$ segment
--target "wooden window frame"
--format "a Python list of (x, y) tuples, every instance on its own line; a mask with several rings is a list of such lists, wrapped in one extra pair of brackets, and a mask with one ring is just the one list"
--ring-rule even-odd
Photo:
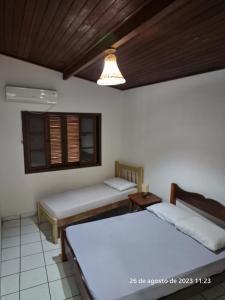
[[(102, 162), (102, 150), (101, 152), (102, 144), (102, 117), (101, 113), (90, 113), (58, 112), (45, 112), (25, 111), (21, 111), (22, 119), (22, 130), (23, 138), (24, 160), (25, 174), (29, 174), (62, 170), (82, 168), (98, 166), (101, 166)], [(95, 148), (94, 154), (95, 158), (95, 162), (83, 162), (81, 161), (74, 163), (63, 162), (62, 165), (51, 166), (50, 163), (51, 156), (50, 158), (49, 129), (49, 121), (48, 116), (55, 115), (64, 117), (73, 115), (78, 116), (80, 120), (83, 118), (88, 118), (92, 117), (96, 119), (96, 124), (94, 132), (95, 140), (94, 148)], [(30, 114), (39, 114), (43, 116), (45, 120), (45, 145), (46, 163), (46, 167), (32, 167), (30, 160), (30, 143), (27, 122)], [(65, 123), (63, 119), (62, 132), (62, 156), (66, 155), (65, 148), (65, 140), (67, 139), (66, 132)], [(81, 140), (81, 128), (79, 131), (79, 139)], [(80, 143), (80, 157), (81, 155), (81, 142)]]

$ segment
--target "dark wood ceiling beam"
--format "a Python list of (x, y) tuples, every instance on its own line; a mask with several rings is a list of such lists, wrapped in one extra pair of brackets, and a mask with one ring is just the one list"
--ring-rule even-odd
[(124, 20), (125, 21), (108, 34), (101, 39), (93, 48), (80, 59), (75, 61), (63, 71), (63, 79), (67, 79), (72, 76), (77, 74), (89, 66), (94, 62), (105, 55), (106, 51), (111, 47), (116, 49), (136, 36), (143, 30), (145, 26), (149, 25), (150, 22), (153, 23), (157, 22), (167, 14), (172, 8), (172, 11), (184, 5), (187, 1), (175, 0), (160, 0), (156, 1), (147, 1), (147, 5), (146, 3), (133, 14)]

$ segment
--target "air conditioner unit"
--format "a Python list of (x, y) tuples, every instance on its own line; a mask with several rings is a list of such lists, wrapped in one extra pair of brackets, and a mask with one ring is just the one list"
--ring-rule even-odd
[(7, 86), (6, 87), (6, 101), (9, 102), (29, 103), (38, 104), (44, 104), (53, 105), (57, 104), (58, 96), (58, 95), (57, 91), (53, 90), (38, 89), (21, 87)]

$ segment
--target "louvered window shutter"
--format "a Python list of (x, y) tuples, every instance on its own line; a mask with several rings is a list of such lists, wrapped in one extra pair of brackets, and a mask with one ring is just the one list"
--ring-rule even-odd
[(49, 131), (50, 151), (50, 164), (53, 165), (61, 164), (63, 163), (62, 158), (62, 121), (61, 117), (56, 115), (51, 115), (53, 116), (49, 116)]
[(80, 161), (80, 147), (79, 128), (79, 117), (70, 115), (69, 114), (66, 118), (67, 132), (67, 163), (75, 163)]

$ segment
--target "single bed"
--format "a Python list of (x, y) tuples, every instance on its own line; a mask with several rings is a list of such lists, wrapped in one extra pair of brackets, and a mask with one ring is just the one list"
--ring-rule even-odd
[[(221, 274), (224, 281), (225, 259), (225, 250), (217, 254), (209, 250), (193, 239), (179, 231), (172, 225), (160, 219), (148, 210), (112, 218), (69, 227), (62, 231), (62, 251), (63, 259), (68, 258), (74, 266), (76, 275), (76, 280), (81, 291), (82, 299), (111, 300), (115, 299), (126, 300), (144, 300), (157, 299), (172, 294), (172, 299), (184, 299), (186, 295), (190, 296), (190, 290), (186, 287), (199, 282), (187, 281), (191, 278), (203, 278), (218, 274), (215, 282)], [(225, 207), (214, 200), (206, 199), (202, 195), (185, 192), (176, 185), (172, 183), (171, 196), (171, 203), (176, 204), (176, 199), (178, 198), (225, 221)], [(179, 284), (170, 283), (172, 279), (182, 279)], [(152, 280), (160, 280), (157, 284), (152, 285)], [(204, 284), (195, 287), (203, 288)], [(188, 280), (183, 282), (183, 278)]]
[(118, 191), (102, 183), (57, 194), (40, 200), (37, 205), (39, 223), (41, 223), (41, 218), (43, 217), (49, 221), (52, 226), (52, 234), (53, 242), (57, 244), (58, 238), (58, 228), (98, 215), (125, 205), (128, 203), (128, 195), (141, 190), (141, 186), (143, 182), (143, 168), (122, 164), (117, 161), (115, 163), (115, 177), (119, 177), (136, 183), (137, 187), (122, 191)]

